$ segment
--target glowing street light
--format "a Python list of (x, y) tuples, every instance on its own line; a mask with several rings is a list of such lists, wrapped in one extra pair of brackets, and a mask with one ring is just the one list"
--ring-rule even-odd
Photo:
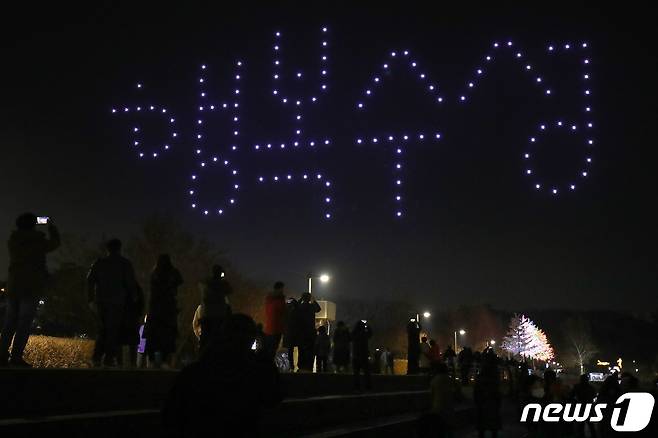
[(457, 347), (458, 349), (457, 342), (457, 333), (459, 332), (459, 334), (463, 336), (464, 335), (466, 334), (466, 331), (463, 329), (458, 330), (460, 331), (455, 330), (454, 333), (454, 348), (455, 354), (457, 351)]
[(308, 283), (308, 293), (311, 294), (312, 292), (312, 286), (313, 280), (314, 278), (319, 279), (322, 283), (326, 283), (330, 281), (331, 277), (327, 274), (323, 274), (319, 276), (314, 276), (314, 275), (310, 273), (307, 275)]
[(423, 314), (424, 319), (425, 318), (429, 318), (431, 317), (431, 313), (429, 311), (425, 311)]

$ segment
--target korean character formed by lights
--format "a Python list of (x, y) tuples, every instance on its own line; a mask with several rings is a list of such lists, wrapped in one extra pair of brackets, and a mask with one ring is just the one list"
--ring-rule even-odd
[[(238, 195), (243, 190), (269, 184), (314, 184), (322, 194), (322, 217), (327, 220), (333, 217), (333, 179), (322, 168), (294, 169), (277, 169), (271, 172), (256, 174), (240, 167), (242, 150), (246, 147), (259, 154), (276, 154), (291, 150), (298, 154), (316, 148), (332, 148), (333, 142), (331, 135), (308, 134), (304, 129), (304, 109), (322, 103), (324, 97), (331, 91), (329, 83), (329, 50), (328, 29), (324, 26), (320, 31), (317, 81), (308, 95), (294, 94), (286, 87), (286, 80), (298, 81), (306, 77), (304, 71), (284, 69), (283, 38), (281, 31), (274, 32), (272, 86), (267, 93), (290, 116), (291, 136), (284, 142), (265, 139), (245, 139), (240, 130), (242, 79), (246, 61), (236, 60), (233, 66), (234, 82), (229, 95), (222, 101), (213, 100), (206, 90), (207, 83), (212, 79), (209, 65), (201, 64), (197, 78), (199, 102), (193, 121), (193, 138), (185, 140), (191, 142), (197, 165), (190, 175), (190, 185), (187, 189), (191, 207), (205, 215), (223, 216), (238, 204)], [(546, 48), (549, 55), (562, 54), (576, 57), (583, 66), (582, 79), (583, 116), (581, 120), (540, 120), (529, 138), (523, 140), (523, 176), (534, 190), (556, 196), (564, 192), (573, 192), (589, 174), (594, 144), (591, 98), (593, 93), (589, 85), (591, 81), (589, 47), (586, 42), (577, 43), (549, 44)], [(449, 93), (439, 87), (409, 50), (397, 50), (389, 52), (385, 60), (376, 70), (360, 98), (356, 100), (354, 111), (358, 113), (367, 111), (375, 94), (393, 75), (387, 74), (395, 69), (406, 69), (413, 75), (435, 105), (467, 105), (474, 101), (472, 93), (482, 82), (490, 65), (502, 56), (513, 57), (542, 97), (549, 100), (558, 93), (527, 59), (523, 51), (511, 40), (493, 43), (465, 83), (463, 90), (457, 93)], [(533, 168), (533, 159), (539, 147), (546, 147), (548, 134), (559, 130), (584, 137), (584, 155), (582, 171), (570, 181), (540, 181)], [(405, 156), (410, 145), (428, 141), (437, 142), (443, 137), (434, 127), (421, 132), (373, 132), (354, 135), (354, 146), (372, 144), (387, 149), (393, 157), (391, 204), (394, 218), (404, 217), (404, 184)], [(140, 123), (130, 125), (132, 147), (140, 158), (158, 158), (182, 140), (176, 129), (176, 119), (165, 107), (148, 104), (112, 108), (111, 112), (119, 116), (129, 116), (138, 119), (145, 113), (154, 113), (164, 118), (170, 129), (163, 145), (142, 145)], [(230, 194), (216, 205), (200, 205), (197, 197), (199, 180), (208, 172), (227, 172), (231, 180)], [(226, 138), (212, 142), (224, 145), (220, 151), (209, 151), (204, 127), (213, 113), (231, 120), (231, 128)], [(141, 83), (136, 85), (139, 91), (145, 89)]]

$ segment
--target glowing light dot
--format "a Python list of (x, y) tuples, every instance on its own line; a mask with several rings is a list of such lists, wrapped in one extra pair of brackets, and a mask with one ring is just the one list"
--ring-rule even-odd
[(553, 51), (554, 49), (554, 47), (553, 46), (549, 46), (548, 49), (549, 51)]
[(142, 84), (138, 83), (137, 86), (137, 88), (142, 88)]
[(557, 194), (558, 190), (557, 189), (553, 189), (552, 192), (553, 194)]
[(298, 72), (297, 75), (298, 78), (301, 78), (302, 77), (302, 73), (300, 72)]
[(435, 136), (436, 139), (440, 139), (441, 138), (441, 134), (439, 133), (438, 132)]
[(462, 95), (460, 98), (461, 101), (465, 101), (466, 99), (466, 97)]
[(325, 140), (324, 143), (325, 145), (329, 145), (330, 143), (330, 141), (329, 140)]
[(547, 95), (550, 95), (551, 94), (551, 90), (549, 89), (547, 89), (546, 92)]
[(363, 103), (358, 103), (358, 108), (363, 108)]
[(328, 203), (332, 202), (331, 201), (331, 199), (327, 197), (326, 199), (325, 197), (325, 202)]
[(316, 175), (317, 179), (322, 179), (322, 175), (320, 174), (318, 174)]
[(543, 82), (542, 81), (541, 77), (537, 77), (536, 80), (536, 82), (541, 83), (539, 82)]
[(590, 163), (592, 162), (592, 159), (588, 157), (586, 160), (589, 164)]
[(512, 46), (512, 42), (510, 41), (507, 42), (508, 47), (511, 47)]
[(582, 172), (583, 177), (586, 177), (587, 176), (587, 172)]
[(472, 88), (473, 86), (474, 88), (474, 84), (471, 82), (467, 85)]
[(291, 175), (287, 175), (287, 179), (290, 180), (292, 179), (292, 176)]
[(331, 214), (328, 213), (324, 216), (328, 219), (332, 218), (331, 217)]
[(393, 141), (394, 137), (393, 136), (389, 136), (388, 139), (389, 141)]
[(357, 139), (357, 144), (361, 144), (362, 143), (362, 139)]
[(532, 171), (531, 169), (527, 169), (526, 172), (526, 174), (530, 175), (531, 173), (532, 175)]
[(536, 184), (535, 187), (536, 189), (540, 189), (541, 185), (540, 187), (540, 184)]
[(402, 215), (402, 212), (399, 212), (399, 211), (395, 214), (399, 217), (403, 216)]
[(112, 113), (116, 113), (116, 109), (112, 109), (111, 111)]
[(204, 64), (205, 65), (201, 65), (201, 69), (206, 69), (206, 65)]
[(522, 54), (521, 53), (517, 53), (516, 56), (517, 58), (521, 58), (522, 56)]
[(373, 138), (372, 141), (373, 143), (377, 143), (378, 141), (378, 139), (377, 138)]
[(531, 70), (532, 66), (531, 68), (531, 65), (526, 65), (526, 70)]
[(263, 182), (264, 180), (264, 178), (262, 177), (260, 177), (258, 178), (260, 182)]
[(569, 44), (565, 44), (565, 49), (569, 49), (570, 47), (570, 45)]
[(571, 190), (575, 190), (575, 185), (571, 184), (573, 185), (570, 186)]
[(583, 43), (582, 46), (583, 48), (587, 48), (587, 43)]
[(527, 152), (524, 156), (527, 160), (530, 156)]
[(443, 100), (443, 98), (442, 97), (438, 97), (437, 100), (438, 102), (442, 102)]
[(375, 79), (374, 77), (374, 82), (379, 82), (380, 80), (380, 78), (376, 77)]
[(536, 140), (537, 139), (533, 137), (531, 138), (530, 139), (531, 142), (535, 142)]
[(408, 135), (404, 135), (403, 138), (404, 140), (408, 140), (409, 139)]
[(480, 69), (478, 69), (477, 72), (478, 75), (480, 75), (484, 72)]

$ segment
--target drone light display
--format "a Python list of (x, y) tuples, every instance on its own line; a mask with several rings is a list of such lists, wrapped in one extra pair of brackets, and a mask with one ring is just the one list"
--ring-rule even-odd
[[(217, 101), (208, 91), (208, 82), (212, 80), (211, 67), (205, 64), (200, 65), (198, 78), (198, 102), (192, 138), (185, 139), (186, 144), (191, 144), (197, 167), (191, 172), (187, 190), (190, 206), (204, 215), (225, 215), (238, 204), (239, 195), (253, 186), (271, 184), (312, 184), (322, 191), (322, 217), (327, 220), (333, 217), (332, 207), (335, 201), (332, 191), (334, 178), (323, 168), (278, 168), (260, 172), (250, 169), (244, 158), (245, 147), (257, 154), (297, 153), (316, 148), (331, 148), (334, 142), (333, 135), (306, 132), (304, 125), (306, 108), (321, 106), (330, 91), (330, 51), (329, 30), (325, 27), (320, 29), (319, 65), (317, 81), (308, 94), (296, 93), (286, 86), (286, 80), (298, 81), (306, 80), (306, 73), (298, 69), (291, 71), (284, 69), (283, 38), (281, 31), (274, 32), (272, 71), (272, 86), (269, 95), (289, 118), (290, 132), (286, 139), (258, 138), (243, 138), (240, 128), (245, 61), (238, 59), (233, 65), (233, 83), (227, 96)], [(525, 141), (525, 151), (522, 155), (524, 177), (533, 189), (555, 196), (562, 192), (574, 191), (589, 174), (594, 144), (591, 100), (592, 96), (589, 47), (585, 41), (578, 44), (550, 44), (546, 47), (549, 55), (560, 54), (576, 56), (583, 69), (581, 77), (583, 106), (581, 120), (543, 120), (538, 123), (532, 136)], [(432, 102), (438, 106), (470, 104), (473, 91), (482, 83), (488, 69), (500, 57), (508, 56), (516, 60), (518, 67), (538, 89), (543, 98), (551, 98), (556, 92), (512, 40), (493, 43), (459, 93), (450, 93), (439, 86), (421, 66), (410, 50), (392, 50), (375, 72), (360, 98), (356, 99), (354, 112), (367, 112), (373, 99), (393, 69), (408, 69), (418, 80)], [(539, 147), (545, 147), (545, 137), (548, 131), (584, 135), (584, 152), (581, 172), (570, 180), (557, 182), (540, 181), (536, 175), (534, 158)], [(391, 196), (394, 218), (404, 217), (404, 189), (405, 151), (410, 143), (441, 141), (443, 134), (430, 127), (425, 131), (381, 132), (358, 135), (353, 139), (354, 147), (367, 144), (387, 146), (393, 156), (393, 192)], [(177, 130), (177, 120), (166, 107), (150, 104), (119, 106), (110, 109), (115, 116), (139, 118), (143, 113), (156, 114), (165, 121), (170, 130), (162, 144), (147, 147), (143, 143), (140, 123), (130, 124), (131, 146), (140, 158), (158, 158), (183, 141)], [(201, 205), (198, 182), (212, 172), (225, 172), (230, 178), (229, 196), (211, 205)], [(225, 118), (231, 125), (224, 138), (214, 141), (219, 147), (209, 148), (207, 126), (213, 124), (211, 117)], [(138, 92), (145, 88), (138, 82)]]

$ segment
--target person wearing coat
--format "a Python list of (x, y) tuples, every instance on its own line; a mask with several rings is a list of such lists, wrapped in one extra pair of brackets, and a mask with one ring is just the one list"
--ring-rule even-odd
[(181, 274), (173, 265), (169, 255), (164, 254), (159, 257), (150, 279), (150, 292), (148, 318), (145, 326), (146, 350), (150, 362), (158, 367), (163, 363), (167, 363), (170, 357), (175, 351), (178, 332), (177, 323), (178, 313), (177, 296), (178, 288), (183, 282)]
[[(48, 224), (48, 237), (42, 232), (37, 230), (37, 216), (31, 213), (25, 213), (17, 218), (16, 223), (17, 229), (12, 233), (8, 242), (9, 256), (9, 270), (6, 288), (7, 294), (6, 316), (0, 337), (0, 367), (8, 365), (19, 367), (31, 367), (28, 363), (23, 360), (23, 353), (29, 337), (33, 320), (36, 314), (37, 308), (47, 283), (48, 275), (46, 263), (46, 254), (55, 250), (60, 246), (60, 238), (58, 230), (50, 220)], [(12, 345), (11, 356), (9, 352), (9, 345)]]

